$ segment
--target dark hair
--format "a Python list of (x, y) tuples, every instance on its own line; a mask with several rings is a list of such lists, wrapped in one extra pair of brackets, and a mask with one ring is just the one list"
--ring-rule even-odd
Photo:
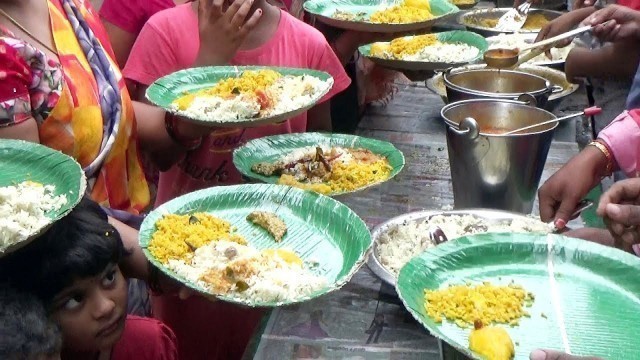
[(59, 353), (61, 348), (61, 335), (57, 326), (47, 318), (47, 314), (43, 305), (35, 296), (12, 288), (3, 283), (0, 287), (0, 332), (0, 359), (34, 359), (41, 355), (53, 355)]
[(54, 296), (77, 280), (94, 276), (102, 272), (111, 263), (119, 263), (122, 257), (126, 255), (119, 233), (108, 222), (107, 216), (99, 205), (85, 197), (68, 215), (56, 222), (40, 237), (28, 245), (3, 259), (0, 259), (0, 279), (11, 284), (20, 290), (36, 294), (48, 307)]

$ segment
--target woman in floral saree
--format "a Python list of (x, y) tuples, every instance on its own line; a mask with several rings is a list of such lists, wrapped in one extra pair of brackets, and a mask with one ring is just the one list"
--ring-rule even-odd
[[(141, 164), (141, 150), (159, 169), (166, 169), (176, 162), (189, 150), (199, 145), (207, 130), (166, 114), (162, 109), (131, 101), (104, 29), (94, 13), (88, 0), (0, 0), (0, 138), (20, 139), (41, 143), (71, 156), (82, 165), (88, 180), (88, 194), (105, 209), (131, 254), (121, 266), (128, 276), (141, 279), (149, 279), (149, 266), (137, 242), (137, 231), (124, 223), (134, 225), (140, 221), (139, 215), (150, 203), (149, 187)], [(248, 21), (232, 27), (222, 13), (210, 13), (208, 33), (216, 34), (223, 25), (240, 34), (248, 32), (258, 21), (254, 14)], [(249, 1), (238, 0), (237, 14), (248, 13)], [(217, 46), (233, 47), (236, 43), (221, 39)]]

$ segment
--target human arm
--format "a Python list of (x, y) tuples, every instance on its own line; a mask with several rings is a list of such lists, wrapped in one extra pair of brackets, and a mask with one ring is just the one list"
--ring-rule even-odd
[(330, 105), (330, 100), (328, 100), (316, 105), (309, 110), (307, 114), (307, 132), (332, 132), (332, 127)]
[(136, 39), (136, 34), (129, 32), (102, 18), (102, 22), (109, 37), (110, 42), (116, 58), (116, 61), (120, 67), (124, 67), (132, 47)]
[[(640, 58), (640, 49), (636, 44), (627, 41), (611, 43), (597, 49), (576, 48), (572, 49), (566, 59), (565, 68), (566, 77), (568, 81), (575, 82), (576, 78), (583, 77), (588, 77), (606, 79), (627, 79), (631, 77), (635, 74)], [(611, 64), (616, 64), (616, 66), (611, 66)]]

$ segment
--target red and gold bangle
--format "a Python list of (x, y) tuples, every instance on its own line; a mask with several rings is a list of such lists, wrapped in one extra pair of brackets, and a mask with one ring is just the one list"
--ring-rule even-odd
[(172, 140), (183, 148), (188, 151), (194, 150), (200, 146), (202, 142), (202, 137), (194, 138), (185, 136), (180, 133), (177, 126), (177, 118), (172, 114), (166, 112), (165, 121), (165, 126), (167, 133)]
[(589, 145), (593, 146), (600, 150), (606, 158), (607, 161), (606, 172), (605, 176), (610, 176), (613, 172), (614, 163), (614, 159), (612, 153), (607, 145), (602, 141), (598, 139), (595, 140), (589, 143)]

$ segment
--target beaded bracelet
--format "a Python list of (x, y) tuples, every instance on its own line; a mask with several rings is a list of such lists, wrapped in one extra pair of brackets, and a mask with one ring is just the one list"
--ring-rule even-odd
[(593, 146), (600, 150), (606, 158), (607, 162), (606, 169), (606, 177), (610, 176), (613, 172), (613, 168), (614, 162), (612, 154), (607, 145), (600, 140), (597, 139), (589, 143), (589, 145)]

